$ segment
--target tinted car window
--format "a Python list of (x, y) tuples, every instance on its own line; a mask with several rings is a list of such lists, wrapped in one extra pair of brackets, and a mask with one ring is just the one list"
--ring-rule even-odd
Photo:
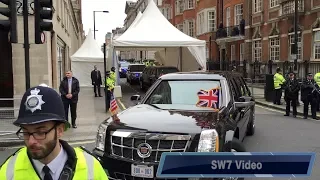
[[(162, 81), (155, 89), (149, 97), (146, 102), (146, 104), (162, 104), (185, 105), (190, 105), (194, 108), (196, 105), (199, 99), (197, 93), (201, 90), (209, 90), (213, 88), (220, 87), (220, 81), (200, 80), (202, 81), (190, 80), (186, 80), (184, 81)], [(220, 95), (221, 93), (221, 88), (219, 91)], [(219, 98), (221, 101), (221, 96)], [(220, 103), (219, 106), (220, 108)]]
[(158, 71), (159, 74), (165, 74), (178, 72), (179, 70), (175, 68), (159, 68)]
[(131, 65), (130, 67), (130, 71), (133, 72), (142, 72), (144, 70), (145, 66), (146, 65)]

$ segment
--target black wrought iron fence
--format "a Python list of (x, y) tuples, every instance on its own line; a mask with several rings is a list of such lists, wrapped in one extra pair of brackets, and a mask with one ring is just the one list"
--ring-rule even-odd
[(270, 60), (268, 61), (259, 61), (245, 60), (241, 61), (237, 60), (217, 60), (213, 61), (208, 61), (207, 64), (208, 70), (234, 71), (242, 73), (245, 78), (251, 78), (253, 81), (253, 83), (264, 83), (265, 75), (268, 74), (272, 74), (276, 73), (277, 66), (281, 68), (283, 74), (286, 75), (291, 71), (297, 72), (297, 78), (301, 79), (306, 77), (307, 73), (311, 73), (316, 74), (314, 73), (320, 72), (320, 63), (314, 62), (307, 60), (302, 61), (298, 62), (297, 71), (294, 70), (294, 63), (290, 61), (281, 61), (275, 62)]

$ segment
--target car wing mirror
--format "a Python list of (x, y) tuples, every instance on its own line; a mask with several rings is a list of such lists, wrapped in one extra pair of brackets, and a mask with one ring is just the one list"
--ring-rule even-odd
[(248, 101), (244, 102), (235, 102), (234, 105), (236, 108), (244, 108), (252, 106), (256, 105), (255, 104), (255, 102), (253, 101)]
[(141, 96), (139, 95), (135, 95), (131, 96), (130, 100), (131, 98), (131, 101), (137, 101), (141, 100)]

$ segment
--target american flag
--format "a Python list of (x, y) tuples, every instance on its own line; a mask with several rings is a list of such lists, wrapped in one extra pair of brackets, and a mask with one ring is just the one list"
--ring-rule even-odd
[(207, 90), (200, 90), (197, 94), (199, 99), (196, 105), (199, 107), (205, 107), (215, 109), (219, 109), (219, 88), (213, 88), (215, 89)]
[(111, 94), (110, 105), (110, 109), (109, 109), (112, 115), (118, 114), (117, 113), (118, 109), (118, 105), (117, 104), (116, 99), (115, 99), (113, 94)]

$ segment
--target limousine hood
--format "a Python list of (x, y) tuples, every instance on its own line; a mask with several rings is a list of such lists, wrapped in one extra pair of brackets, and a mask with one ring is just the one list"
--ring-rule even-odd
[[(141, 130), (151, 132), (161, 132), (178, 133), (182, 133), (195, 134), (200, 133), (203, 128), (215, 128), (218, 117), (218, 113), (213, 111), (203, 111), (171, 110), (167, 110), (161, 109), (153, 105), (141, 104), (130, 108), (120, 113), (118, 116), (121, 122), (117, 124), (113, 123), (110, 123), (109, 126), (112, 126), (112, 129), (124, 129)], [(111, 121), (111, 119), (106, 122), (107, 123)]]

